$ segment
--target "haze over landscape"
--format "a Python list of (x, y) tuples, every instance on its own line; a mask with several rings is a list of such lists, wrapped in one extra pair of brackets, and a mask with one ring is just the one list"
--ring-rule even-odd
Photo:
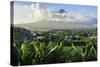
[[(71, 29), (86, 28), (84, 29), (91, 28), (96, 28), (97, 26), (97, 22), (96, 7), (92, 6), (88, 6), (76, 5), (77, 6), (73, 5), (69, 5), (65, 4), (67, 5), (59, 4), (59, 5), (57, 3), (56, 6), (53, 4), (47, 3), (50, 5), (48, 5), (45, 3), (31, 3), (29, 2), (28, 4), (21, 2), (23, 3), (19, 2), (15, 2), (14, 5), (14, 25), (18, 27), (22, 27), (35, 30), (35, 29), (38, 30), (49, 29), (47, 30), (54, 29)], [(83, 10), (79, 10), (80, 7)], [(60, 5), (62, 7), (60, 7), (58, 6)], [(54, 6), (51, 6), (52, 5)], [(76, 7), (73, 7), (74, 6)]]

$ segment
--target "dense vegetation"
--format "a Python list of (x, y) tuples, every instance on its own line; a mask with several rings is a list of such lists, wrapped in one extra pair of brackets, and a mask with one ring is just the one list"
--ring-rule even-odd
[(12, 54), (11, 58), (12, 56), (12, 65), (24, 65), (41, 64), (45, 64), (58, 63), (75, 62), (92, 61), (96, 61), (97, 59), (97, 36), (96, 38), (97, 34), (96, 31), (72, 31), (68, 30), (60, 31), (52, 31), (46, 32), (40, 31), (36, 32), (38, 31), (31, 31), (26, 29), (14, 27), (13, 30), (13, 41), (11, 45)]

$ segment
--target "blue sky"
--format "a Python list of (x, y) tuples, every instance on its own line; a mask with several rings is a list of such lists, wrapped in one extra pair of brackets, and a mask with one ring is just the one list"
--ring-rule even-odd
[[(64, 4), (50, 3), (40, 3), (39, 2), (40, 6), (47, 8), (45, 9), (49, 9), (59, 11), (60, 9), (64, 9), (66, 11), (71, 13), (72, 14), (78, 14), (82, 16), (87, 16), (91, 18), (97, 18), (97, 7), (96, 6), (92, 6), (80, 5)], [(33, 10), (34, 6), (32, 8), (31, 5), (35, 5), (36, 7), (36, 2), (30, 2), (18, 1), (14, 1), (14, 5), (11, 6), (14, 6), (14, 23), (17, 23), (15, 24), (19, 23), (23, 23), (24, 21), (24, 23), (33, 22), (33, 20), (32, 17), (33, 19), (32, 14), (34, 14)], [(84, 20), (82, 17), (81, 21), (83, 19)], [(36, 20), (35, 18), (34, 20)]]
[[(79, 13), (83, 15), (88, 16), (97, 17), (97, 7), (95, 6), (81, 5), (77, 5), (67, 4), (63, 4), (49, 3), (39, 3), (44, 7), (49, 9), (60, 10), (58, 9), (63, 9), (69, 12)], [(25, 2), (21, 1), (23, 2), (19, 1), (15, 1), (15, 5), (19, 6), (23, 6), (24, 5), (28, 6), (34, 3), (37, 3), (35, 2)]]
[(97, 14), (97, 8), (94, 6), (88, 6), (78, 5), (64, 4), (44, 4), (44, 6), (47, 6), (45, 7), (56, 9), (56, 10), (63, 9), (69, 12), (79, 13), (83, 15), (89, 16), (93, 16), (96, 17), (97, 16), (96, 12)]

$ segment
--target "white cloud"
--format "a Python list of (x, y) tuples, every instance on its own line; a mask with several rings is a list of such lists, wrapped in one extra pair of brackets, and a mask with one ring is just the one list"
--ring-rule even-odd
[(17, 24), (30, 23), (34, 22), (33, 23), (43, 20), (48, 21), (62, 21), (67, 23), (71, 22), (69, 23), (86, 23), (92, 20), (92, 18), (90, 17), (84, 16), (79, 13), (75, 13), (69, 12), (61, 14), (62, 13), (56, 13), (58, 12), (55, 13), (53, 9), (44, 8), (38, 3), (36, 4), (32, 4), (29, 6), (24, 5), (24, 9), (23, 7), (17, 8), (15, 8), (15, 16), (14, 23)]

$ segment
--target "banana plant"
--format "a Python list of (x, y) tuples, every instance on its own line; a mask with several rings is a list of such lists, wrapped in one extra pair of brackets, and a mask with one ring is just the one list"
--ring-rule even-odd
[(70, 62), (78, 62), (76, 61), (80, 62), (78, 61), (84, 61), (97, 60), (96, 56), (97, 58), (97, 52), (93, 45), (91, 44), (86, 44), (86, 46), (81, 48), (77, 48), (74, 44), (72, 44), (72, 48), (68, 51), (68, 58), (67, 58), (69, 62), (70, 59)]
[[(50, 63), (54, 63), (63, 61), (63, 63), (65, 59), (63, 59), (62, 55), (63, 57), (62, 53), (63, 54), (62, 50), (63, 48), (63, 43), (61, 42), (62, 43), (49, 42), (49, 44), (42, 43), (37, 41), (33, 41), (29, 44), (22, 44), (20, 51), (21, 49), (21, 60), (22, 62), (20, 63), (25, 64), (37, 64)], [(29, 60), (31, 61), (26, 61)]]

